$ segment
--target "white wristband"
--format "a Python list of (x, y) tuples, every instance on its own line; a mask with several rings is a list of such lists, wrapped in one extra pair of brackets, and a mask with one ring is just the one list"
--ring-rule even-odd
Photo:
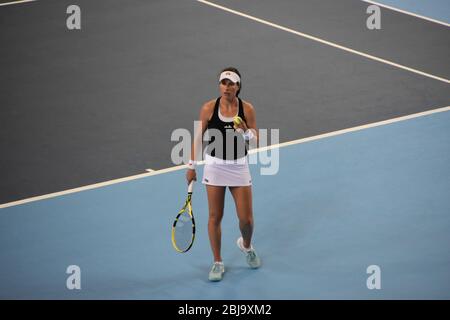
[(253, 139), (254, 135), (252, 130), (248, 129), (247, 130), (243, 135), (244, 139), (244, 140), (248, 141), (252, 139)]
[(188, 169), (195, 170), (196, 165), (196, 161), (190, 160), (189, 159), (188, 165)]

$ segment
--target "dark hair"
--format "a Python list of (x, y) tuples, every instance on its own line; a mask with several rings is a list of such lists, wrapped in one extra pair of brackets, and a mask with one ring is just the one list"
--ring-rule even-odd
[(236, 94), (236, 96), (238, 96), (242, 88), (242, 78), (240, 73), (237, 68), (232, 67), (228, 67), (224, 69), (219, 73), (219, 76), (222, 72), (229, 71), (236, 73), (241, 79), (241, 81), (239, 83), (239, 89)]

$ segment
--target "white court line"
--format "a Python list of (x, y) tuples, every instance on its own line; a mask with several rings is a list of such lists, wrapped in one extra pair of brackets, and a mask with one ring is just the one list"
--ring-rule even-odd
[(369, 3), (382, 7), (395, 11), (408, 15), (418, 18), (422, 19), (435, 23), (443, 25), (447, 27), (450, 27), (450, 24), (442, 21), (437, 20), (424, 16), (420, 15), (407, 11), (403, 10), (390, 6), (377, 2), (369, 0), (360, 0), (367, 3)]
[(98, 188), (129, 181), (147, 177), (179, 170), (187, 167), (187, 165), (181, 165), (177, 166), (141, 174), (126, 177), (107, 181), (98, 183), (76, 188), (66, 190), (25, 199), (7, 203), (0, 205), (0, 209), (19, 205), (31, 202), (52, 198), (70, 194), (79, 192)]
[(437, 113), (442, 112), (450, 111), (450, 106), (441, 108), (435, 109), (413, 114), (390, 119), (368, 124), (350, 128), (327, 133), (310, 137), (295, 140), (286, 142), (257, 149), (251, 150), (248, 152), (256, 151), (253, 153), (269, 150), (271, 149), (284, 147), (288, 146), (307, 142), (326, 138), (366, 129), (394, 123), (412, 119)]
[(0, 6), (4, 6), (11, 5), (20, 4), (22, 3), (33, 2), (37, 0), (23, 0), (21, 1), (10, 2), (4, 3), (0, 3)]
[[(250, 150), (248, 154), (252, 154), (272, 149), (285, 147), (288, 146), (326, 138), (375, 127), (394, 123), (437, 113), (450, 111), (450, 106), (439, 108), (409, 115), (359, 126), (314, 136), (277, 144), (265, 147)], [(187, 169), (188, 165), (180, 165), (164, 169), (157, 170), (146, 173), (131, 176), (90, 185), (58, 192), (25, 199), (7, 203), (0, 205), (0, 209), (15, 206), (32, 202), (56, 197), (107, 186), (119, 183), (148, 177), (184, 169)], [(199, 161), (198, 164), (203, 165), (205, 161)]]
[(427, 73), (384, 59), (371, 55), (325, 40), (291, 29), (271, 22), (266, 20), (261, 19), (235, 10), (203, 0), (195, 0), (198, 2), (217, 8), (242, 17), (267, 25), (272, 27), (278, 29), (315, 41), (352, 53), (373, 60), (396, 67), (405, 70), (427, 77), (447, 83), (450, 83), (450, 80)]

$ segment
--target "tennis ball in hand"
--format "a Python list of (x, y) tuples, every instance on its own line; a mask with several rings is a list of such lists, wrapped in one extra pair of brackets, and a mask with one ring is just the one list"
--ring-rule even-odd
[(238, 116), (237, 116), (233, 118), (233, 122), (235, 126), (236, 126), (240, 125), (243, 121), (242, 118), (241, 118)]

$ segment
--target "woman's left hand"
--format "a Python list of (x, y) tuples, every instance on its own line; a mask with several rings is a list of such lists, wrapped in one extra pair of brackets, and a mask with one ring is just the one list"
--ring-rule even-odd
[(248, 128), (245, 122), (245, 121), (242, 120), (237, 126), (235, 122), (234, 125), (234, 129), (239, 131), (238, 129), (244, 130), (242, 131), (245, 132), (249, 129)]

